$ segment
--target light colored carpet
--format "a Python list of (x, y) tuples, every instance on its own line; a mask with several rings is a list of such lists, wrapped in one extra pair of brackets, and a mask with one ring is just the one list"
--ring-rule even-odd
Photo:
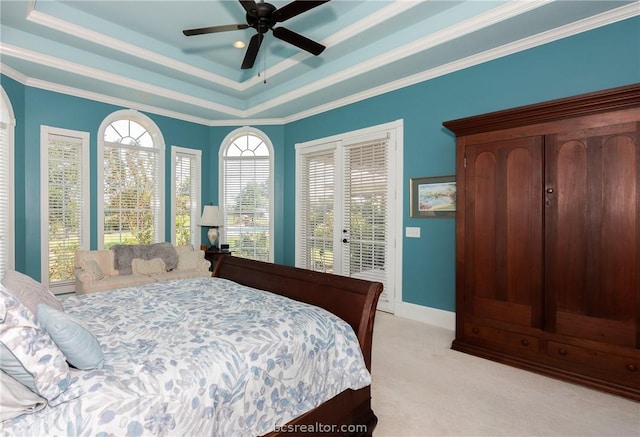
[(451, 350), (454, 332), (378, 311), (375, 320), (372, 365), (372, 404), (379, 421), (374, 437), (445, 436), (591, 436), (640, 437), (640, 403), (630, 400)]

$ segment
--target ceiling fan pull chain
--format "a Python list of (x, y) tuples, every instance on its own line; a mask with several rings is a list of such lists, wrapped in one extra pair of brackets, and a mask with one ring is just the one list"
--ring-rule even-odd
[(263, 83), (266, 84), (267, 82), (267, 50), (263, 50), (263, 64), (264, 72)]

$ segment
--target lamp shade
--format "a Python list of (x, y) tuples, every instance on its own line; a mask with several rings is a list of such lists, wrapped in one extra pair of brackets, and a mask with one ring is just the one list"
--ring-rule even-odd
[(210, 205), (204, 205), (203, 212), (198, 224), (198, 225), (203, 226), (223, 226), (223, 221), (218, 206)]

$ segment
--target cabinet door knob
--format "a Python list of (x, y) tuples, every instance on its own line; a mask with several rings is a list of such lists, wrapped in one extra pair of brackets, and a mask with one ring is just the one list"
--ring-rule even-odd
[(632, 372), (636, 372), (637, 370), (637, 366), (634, 364), (628, 364), (627, 366), (627, 370), (631, 371)]
[(554, 193), (554, 188), (550, 188), (552, 187), (548, 188), (547, 187), (546, 192), (550, 194)]
[(559, 348), (558, 351), (559, 354), (563, 356), (567, 355), (567, 350), (563, 348)]
[(479, 329), (477, 327), (473, 327), (475, 328), (472, 328), (472, 332), (475, 334), (478, 334), (479, 333)]
[(342, 241), (343, 243), (347, 243), (349, 241), (345, 238), (343, 238)]
[(522, 339), (521, 341), (521, 345), (526, 346), (530, 345), (529, 344), (529, 343), (528, 339)]

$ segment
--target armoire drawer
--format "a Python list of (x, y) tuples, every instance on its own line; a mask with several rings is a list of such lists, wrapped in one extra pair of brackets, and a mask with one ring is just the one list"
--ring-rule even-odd
[(620, 383), (640, 386), (640, 357), (625, 356), (607, 353), (602, 351), (551, 341), (547, 342), (547, 354), (552, 357), (566, 362), (568, 369), (598, 377), (600, 377), (604, 374)]
[(464, 331), (466, 340), (472, 343), (480, 344), (487, 343), (491, 343), (494, 349), (508, 351), (512, 353), (520, 353), (525, 354), (538, 353), (540, 349), (540, 340), (536, 337), (497, 328), (485, 326), (478, 324), (470, 323), (466, 323)]

